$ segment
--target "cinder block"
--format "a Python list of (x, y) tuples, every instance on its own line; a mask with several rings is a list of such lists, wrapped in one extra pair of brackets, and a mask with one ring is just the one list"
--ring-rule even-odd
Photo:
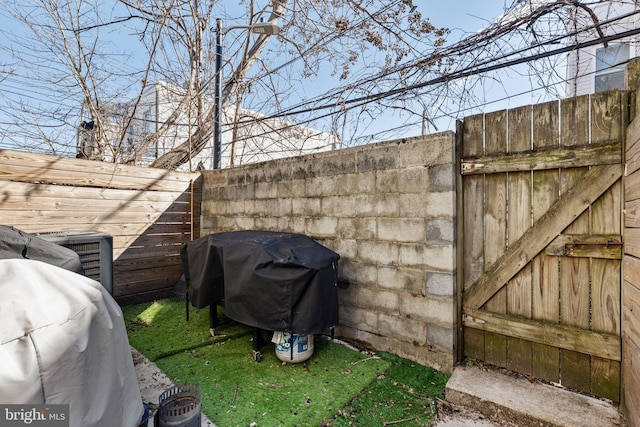
[(305, 230), (306, 222), (306, 218), (294, 215), (290, 216), (285, 216), (278, 218), (278, 229), (285, 232), (290, 232), (295, 233), (304, 234)]
[(455, 193), (452, 191), (448, 192), (437, 192), (428, 194), (427, 199), (426, 210), (427, 216), (434, 217), (454, 217), (455, 207)]
[(247, 199), (253, 199), (255, 196), (255, 186), (252, 184), (248, 185), (241, 185), (235, 186), (235, 194), (236, 200)]
[(306, 180), (305, 187), (305, 194), (310, 197), (322, 197), (341, 194), (337, 191), (340, 176), (320, 176), (318, 177), (310, 178)]
[(396, 244), (388, 242), (370, 241), (364, 241), (359, 244), (358, 253), (358, 257), (361, 262), (377, 265), (397, 265), (398, 259), (398, 247)]
[(415, 320), (419, 319), (431, 324), (436, 324), (442, 326), (453, 327), (455, 316), (453, 299), (442, 299), (407, 295), (403, 295), (400, 302), (401, 306), (401, 313)]
[(278, 218), (283, 216), (287, 216), (292, 215), (293, 211), (293, 200), (290, 198), (278, 198), (276, 201), (276, 211), (274, 212)]
[(292, 202), (292, 212), (294, 215), (298, 215), (307, 217), (320, 215), (321, 211), (321, 201), (319, 198), (315, 198), (305, 197), (307, 198), (293, 199)]
[(435, 297), (454, 297), (455, 281), (455, 275), (448, 273), (427, 272), (426, 287), (427, 295)]
[(453, 272), (455, 268), (455, 253), (453, 245), (430, 246), (424, 245), (407, 243), (399, 245), (399, 265), (403, 265), (417, 267), (421, 266), (426, 267), (430, 270), (449, 272)]
[(409, 139), (407, 142), (400, 145), (399, 154), (399, 167), (406, 167), (425, 166), (439, 164), (453, 164), (454, 158), (454, 152), (455, 134), (450, 131), (424, 136)]
[(427, 325), (423, 322), (387, 314), (380, 313), (378, 319), (378, 329), (373, 332), (391, 337), (403, 341), (412, 343), (419, 346), (425, 345), (427, 341)]
[(346, 153), (342, 151), (330, 152), (320, 154), (322, 157), (319, 163), (321, 166), (322, 175), (327, 177), (329, 176), (342, 175), (356, 172), (356, 157), (354, 153)]
[[(257, 199), (254, 203), (254, 209), (253, 214), (261, 217), (270, 216), (274, 217), (278, 207), (278, 199)], [(244, 212), (248, 214), (250, 212)]]
[(371, 194), (375, 192), (376, 178), (376, 172), (363, 172), (361, 173), (355, 173), (343, 175), (339, 177), (336, 188), (336, 194), (351, 195)]
[(251, 217), (247, 217), (239, 216), (235, 218), (235, 225), (234, 229), (237, 230), (241, 230), (254, 229), (256, 228), (255, 223), (255, 218)]
[(360, 151), (357, 151), (356, 158), (358, 172), (364, 172), (378, 170), (384, 170), (395, 169), (397, 165), (398, 149), (397, 145), (385, 144), (381, 144), (377, 145), (374, 145)]
[(421, 269), (415, 269), (404, 267), (383, 266), (378, 269), (378, 283), (380, 287), (385, 288), (409, 292), (410, 294), (425, 295), (425, 271)]
[(454, 341), (455, 327), (449, 327), (447, 328), (433, 324), (429, 324), (426, 329), (427, 329), (427, 343), (431, 346), (443, 351), (448, 352), (454, 352)]
[(356, 292), (357, 294), (357, 305), (359, 309), (379, 310), (383, 310), (388, 312), (397, 313), (399, 309), (399, 303), (400, 299), (398, 293), (394, 292), (370, 288), (358, 287)]
[(376, 189), (378, 193), (397, 193), (399, 190), (399, 175), (397, 169), (392, 169), (390, 170), (379, 170), (376, 175)]
[(454, 225), (452, 220), (439, 218), (437, 219), (428, 220), (426, 226), (426, 239), (429, 244), (454, 244)]
[(339, 254), (342, 260), (355, 259), (357, 254), (357, 241), (353, 239), (336, 239), (334, 242), (334, 247), (331, 249)]
[(347, 217), (352, 217), (354, 212), (358, 209), (356, 196), (352, 195), (346, 196), (330, 196), (321, 198), (321, 211), (324, 216), (334, 216), (338, 218)]
[(325, 236), (335, 236), (337, 227), (337, 218), (329, 217), (322, 217), (318, 218), (309, 218), (307, 221), (307, 233), (312, 236), (316, 236), (320, 237)]
[(264, 183), (259, 183), (255, 185), (255, 197), (258, 199), (270, 199), (275, 198), (279, 195), (277, 193), (278, 186), (271, 182), (266, 182)]
[(407, 242), (424, 242), (426, 237), (426, 225), (424, 219), (392, 218), (380, 218), (378, 221), (378, 239), (384, 241)]
[(279, 181), (277, 184), (277, 191), (278, 197), (285, 197), (298, 198), (306, 196), (305, 189), (305, 180), (298, 179), (294, 180)]
[(397, 171), (398, 177), (398, 191), (402, 193), (411, 193), (420, 194), (425, 192), (427, 185), (425, 176), (427, 176), (425, 167), (419, 166), (421, 167), (414, 167), (406, 169), (400, 169)]
[(442, 165), (437, 165), (428, 167), (429, 186), (428, 190), (431, 192), (438, 192), (453, 191), (455, 183), (455, 169), (453, 164), (446, 164)]

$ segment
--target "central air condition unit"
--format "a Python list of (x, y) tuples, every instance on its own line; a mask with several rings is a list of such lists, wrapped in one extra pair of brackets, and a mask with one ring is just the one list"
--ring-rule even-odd
[(111, 235), (93, 231), (57, 231), (55, 232), (41, 232), (36, 235), (41, 238), (73, 250), (78, 254), (86, 276), (101, 283), (104, 288), (113, 296), (113, 240)]

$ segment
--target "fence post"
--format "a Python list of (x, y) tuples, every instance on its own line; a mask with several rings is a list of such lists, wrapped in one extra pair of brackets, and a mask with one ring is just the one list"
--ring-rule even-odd
[(640, 58), (635, 58), (628, 63), (625, 72), (625, 89), (630, 92), (631, 99), (629, 99), (629, 121), (633, 120), (637, 112), (640, 108), (640, 97), (637, 96), (637, 90), (640, 84)]

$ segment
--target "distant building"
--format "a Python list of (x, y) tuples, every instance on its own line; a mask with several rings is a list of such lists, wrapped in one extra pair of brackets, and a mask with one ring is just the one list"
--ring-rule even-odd
[[(625, 67), (629, 59), (639, 56), (640, 52), (638, 45), (640, 39), (637, 35), (604, 44), (599, 44), (574, 51), (569, 54), (567, 62), (567, 72), (566, 95), (569, 97), (600, 92), (613, 89), (625, 89)], [(628, 1), (613, 0), (590, 6), (602, 25), (600, 27), (605, 36), (621, 33), (638, 27), (640, 23), (640, 16), (637, 14), (626, 17), (607, 25), (605, 22), (639, 10), (640, 6)], [(595, 29), (582, 33), (572, 41), (582, 42), (600, 37), (598, 32)], [(584, 20), (579, 23), (578, 30), (594, 24), (592, 20)]]
[[(266, 119), (258, 113), (242, 109), (237, 116), (235, 107), (230, 106), (223, 112), (221, 168), (275, 159), (302, 155), (339, 148), (340, 143), (337, 137), (330, 134), (277, 119)], [(162, 82), (158, 82), (145, 89), (132, 120), (126, 131), (126, 137), (117, 155), (124, 159), (150, 135), (154, 135), (162, 125), (168, 122), (186, 93), (184, 89)], [(187, 107), (179, 116), (173, 118), (173, 122), (151, 148), (137, 158), (136, 165), (148, 165), (186, 140), (198, 126), (196, 118), (198, 106), (193, 105), (190, 112)], [(202, 151), (178, 170), (214, 169), (213, 135)], [(78, 129), (78, 156), (90, 158), (96, 141), (92, 142), (93, 123), (90, 130), (86, 120)], [(122, 120), (114, 120), (108, 127), (109, 139), (119, 135), (124, 125), (114, 124)], [(201, 107), (204, 111), (209, 111), (213, 104), (213, 100), (208, 98), (203, 100)], [(227, 124), (238, 123), (236, 130)]]

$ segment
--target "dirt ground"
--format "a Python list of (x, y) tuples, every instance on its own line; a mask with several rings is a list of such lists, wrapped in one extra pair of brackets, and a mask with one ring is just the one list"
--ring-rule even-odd
[(482, 414), (440, 399), (437, 404), (437, 418), (432, 422), (431, 427), (517, 427), (517, 425), (504, 420), (492, 419), (487, 417)]
[[(148, 403), (151, 416), (155, 413), (158, 407), (160, 394), (174, 385), (168, 377), (153, 363), (133, 348), (131, 348), (134, 365), (142, 397), (143, 402)], [(208, 420), (204, 414), (201, 414), (201, 427), (215, 427), (215, 424)], [(148, 421), (147, 427), (154, 427), (153, 416)]]

